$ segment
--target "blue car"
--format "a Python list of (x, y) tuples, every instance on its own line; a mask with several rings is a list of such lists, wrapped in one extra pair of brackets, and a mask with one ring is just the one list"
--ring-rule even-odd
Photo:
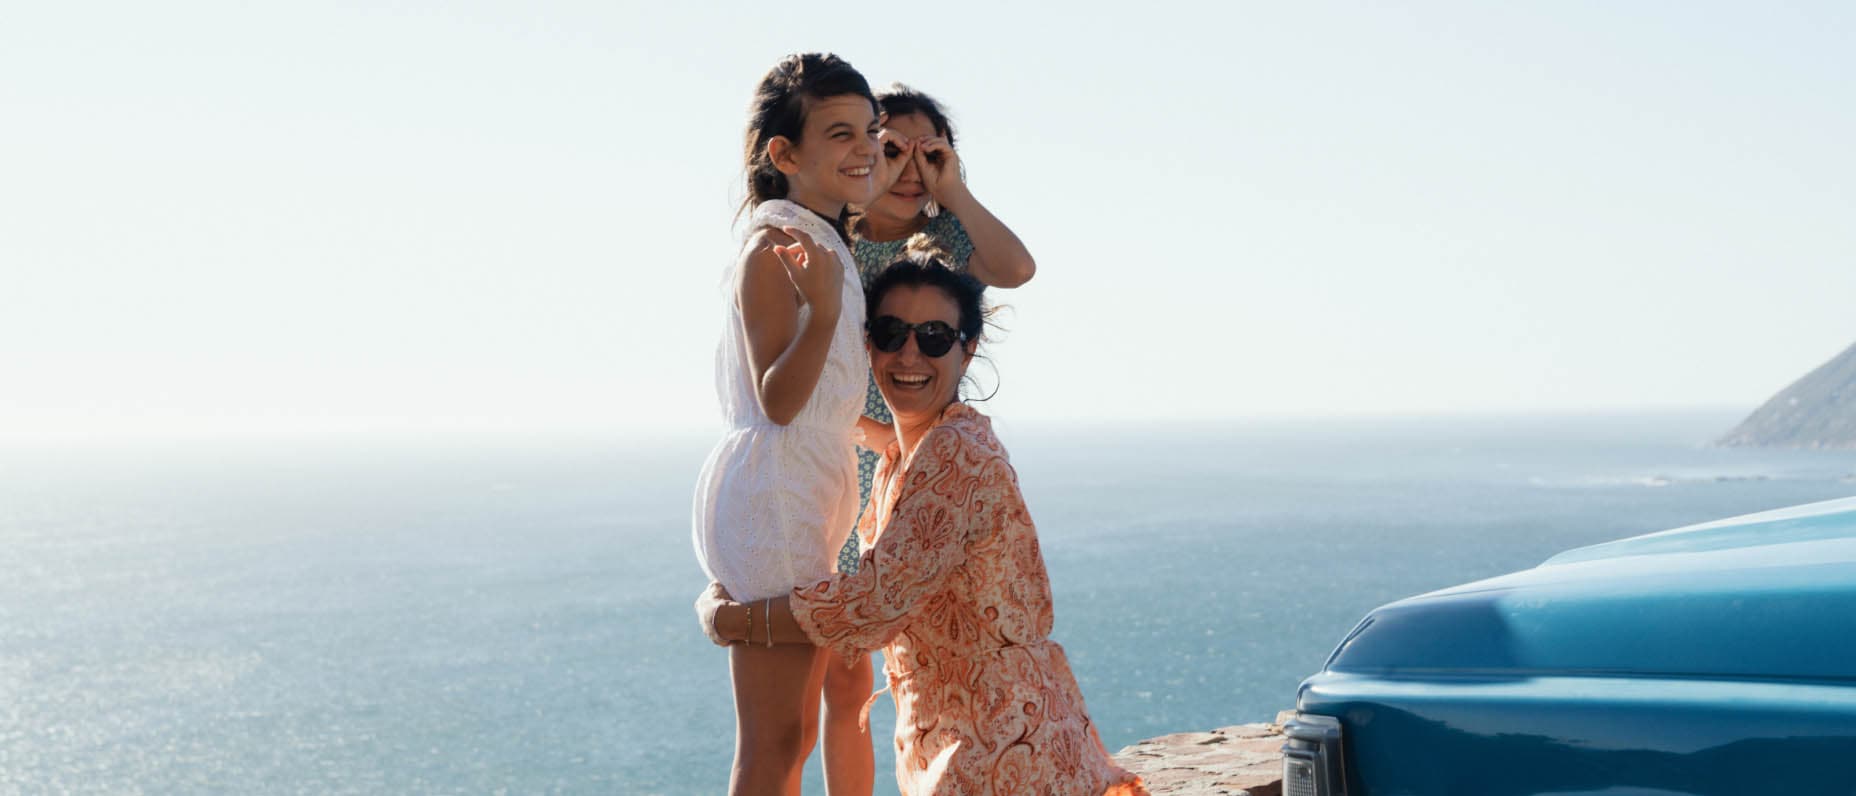
[(1321, 672), (1302, 683), (1284, 747), (1284, 796), (1548, 796), (1671, 796), (1675, 794), (1856, 794), (1856, 497), (1740, 517), (1571, 550), (1531, 569), (1393, 602), (1370, 613), (1338, 646)]

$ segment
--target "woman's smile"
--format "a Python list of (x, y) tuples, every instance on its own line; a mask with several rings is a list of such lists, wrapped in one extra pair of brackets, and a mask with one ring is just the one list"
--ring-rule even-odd
[(891, 373), (888, 378), (897, 389), (914, 391), (926, 387), (932, 378), (930, 374), (910, 373)]
[[(911, 331), (895, 351), (884, 351), (869, 345), (871, 370), (877, 377), (878, 388), (897, 420), (909, 425), (923, 425), (932, 422), (956, 396), (956, 390), (972, 350), (963, 345), (944, 350), (941, 356), (930, 357), (922, 352), (917, 334)], [(959, 328), (959, 305), (940, 287), (905, 285), (894, 288), (884, 295), (872, 317), (890, 316), (910, 325), (938, 321), (952, 328)]]

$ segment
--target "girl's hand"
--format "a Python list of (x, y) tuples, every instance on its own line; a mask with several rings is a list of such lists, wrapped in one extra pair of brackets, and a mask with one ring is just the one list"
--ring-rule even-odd
[(915, 142), (893, 130), (885, 128), (879, 134), (879, 145), (882, 155), (878, 160), (875, 183), (879, 188), (878, 196), (887, 191), (901, 176), (905, 166), (915, 151)]
[(695, 602), (695, 608), (700, 626), (710, 641), (719, 646), (728, 646), (731, 642), (716, 626), (717, 614), (726, 606), (737, 605), (727, 591), (718, 583), (711, 583), (698, 597)]
[(836, 256), (829, 248), (818, 244), (805, 231), (792, 227), (784, 227), (783, 231), (795, 239), (794, 245), (774, 245), (772, 249), (782, 262), (794, 286), (806, 303), (818, 314), (828, 313), (834, 316), (841, 309), (842, 295), (843, 269)]
[(944, 137), (928, 136), (916, 140), (912, 155), (925, 188), (936, 202), (944, 207), (952, 205), (965, 194), (966, 188), (961, 178), (960, 163), (957, 153)]

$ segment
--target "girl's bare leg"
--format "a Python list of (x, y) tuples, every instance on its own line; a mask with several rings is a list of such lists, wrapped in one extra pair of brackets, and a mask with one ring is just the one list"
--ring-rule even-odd
[(871, 735), (867, 728), (859, 727), (862, 708), (872, 693), (874, 679), (871, 658), (866, 654), (847, 661), (832, 652), (823, 652), (826, 673), (823, 684), (824, 722), (824, 770), (827, 796), (870, 796), (874, 783), (874, 761)]
[(768, 647), (734, 643), (729, 649), (737, 722), (735, 757), (729, 785), (729, 796), (799, 796), (803, 762), (815, 740), (824, 653), (814, 646), (789, 644)]
[(811, 753), (818, 741), (822, 684), (826, 674), (826, 668), (831, 654), (822, 649), (816, 649), (813, 667), (808, 679), (806, 693), (810, 696), (802, 703), (803, 709), (801, 751), (790, 778), (788, 796), (802, 796), (802, 778), (804, 761)]

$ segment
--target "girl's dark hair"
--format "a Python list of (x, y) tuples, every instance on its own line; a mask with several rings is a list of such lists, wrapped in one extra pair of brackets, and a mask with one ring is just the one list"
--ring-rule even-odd
[(785, 198), (790, 190), (787, 179), (773, 164), (767, 154), (767, 143), (779, 135), (799, 144), (810, 101), (851, 94), (871, 101), (873, 113), (879, 112), (880, 107), (865, 78), (847, 62), (833, 54), (805, 53), (787, 56), (773, 66), (760, 80), (750, 107), (745, 140), (745, 156), (747, 191), (741, 210), (747, 212), (764, 201)]
[(955, 146), (955, 131), (950, 119), (941, 105), (931, 97), (897, 81), (875, 96), (883, 112), (892, 117), (920, 113), (930, 121), (937, 134), (947, 139), (949, 146)]

